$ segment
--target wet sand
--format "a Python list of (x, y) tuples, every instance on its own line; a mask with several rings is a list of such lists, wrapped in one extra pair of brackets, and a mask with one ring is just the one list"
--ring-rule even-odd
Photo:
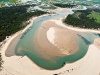
[(16, 55), (14, 49), (15, 51), (15, 48), (22, 35), (23, 34), (20, 34), (18, 35), (12, 40), (8, 46), (6, 51), (5, 52), (5, 56), (9, 57), (12, 56)]

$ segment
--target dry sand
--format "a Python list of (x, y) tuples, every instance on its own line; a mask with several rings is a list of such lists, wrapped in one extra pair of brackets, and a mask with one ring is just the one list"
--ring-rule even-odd
[(72, 10), (67, 8), (63, 8), (57, 7), (57, 9), (51, 10), (49, 10), (49, 12), (60, 13), (67, 13), (72, 14), (74, 12)]
[[(1, 53), (2, 53), (2, 57), (4, 61), (3, 68), (3, 69), (0, 73), (0, 75), (58, 75), (56, 74), (61, 75), (99, 75), (100, 73), (100, 50), (96, 47), (93, 45), (89, 46), (88, 52), (86, 54), (83, 58), (75, 62), (70, 64), (71, 63), (67, 63), (63, 68), (56, 70), (51, 71), (49, 70), (45, 70), (40, 68), (36, 65), (30, 60), (25, 56), (22, 58), (19, 56), (15, 56), (7, 57), (5, 56), (5, 52), (7, 48), (7, 47), (14, 38), (18, 35), (20, 34), (18, 33), (17, 33), (10, 38), (9, 39), (3, 47)], [(67, 27), (68, 28), (72, 30), (83, 32), (87, 32), (88, 31), (92, 32), (96, 32), (100, 33), (99, 31), (89, 30), (75, 28)], [(45, 28), (44, 33), (46, 34), (43, 34), (45, 38), (43, 39), (49, 40), (45, 37), (47, 37), (46, 33), (49, 28), (41, 26), (39, 30), (42, 30), (40, 29)], [(54, 20), (56, 23), (57, 24), (61, 26), (66, 27), (63, 23), (60, 22), (62, 21), (56, 21)], [(39, 31), (36, 33), (40, 34), (41, 32)], [(52, 44), (52, 43), (48, 41), (51, 46)], [(37, 35), (37, 38), (38, 39), (38, 37), (41, 35)], [(47, 46), (42, 47), (44, 46), (41, 47), (45, 48)], [(38, 40), (37, 41), (36, 39), (37, 43), (38, 43)], [(26, 28), (28, 28), (27, 26)], [(45, 42), (44, 40), (43, 42)], [(57, 50), (57, 47), (56, 48)]]
[(94, 44), (99, 50), (100, 48), (100, 38), (98, 38), (94, 40)]

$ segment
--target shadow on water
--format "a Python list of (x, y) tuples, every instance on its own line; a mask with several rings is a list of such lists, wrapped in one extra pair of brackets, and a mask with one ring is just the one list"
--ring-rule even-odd
[(81, 37), (82, 40), (88, 45), (92, 44), (91, 43), (91, 42), (87, 40), (87, 39), (82, 36), (78, 34), (76, 34), (80, 37)]

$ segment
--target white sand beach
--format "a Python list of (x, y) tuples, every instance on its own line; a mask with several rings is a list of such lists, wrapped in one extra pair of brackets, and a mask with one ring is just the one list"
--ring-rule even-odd
[[(90, 45), (87, 52), (85, 56), (79, 60), (73, 63), (65, 63), (67, 64), (63, 67), (57, 70), (46, 70), (39, 67), (31, 61), (28, 57), (24, 56), (24, 57), (14, 55), (14, 56), (9, 57), (5, 56), (5, 53), (7, 49), (9, 44), (10, 44), (13, 39), (20, 35), (28, 29), (33, 23), (36, 18), (33, 18), (31, 21), (30, 25), (29, 25), (24, 29), (23, 30), (16, 33), (12, 36), (9, 39), (3, 46), (1, 50), (2, 58), (4, 62), (2, 66), (3, 66), (2, 71), (0, 71), (0, 75), (100, 75), (100, 49), (95, 46), (94, 44)], [(48, 25), (47, 28), (45, 25), (45, 29), (43, 29), (43, 24), (42, 24), (37, 31), (37, 33), (39, 34), (35, 35), (39, 37), (35, 39), (39, 39), (40, 33), (44, 38), (44, 39), (46, 38), (50, 41), (47, 43), (52, 43), (52, 44), (56, 43), (54, 41), (56, 37), (55, 33), (57, 33), (56, 30), (59, 31), (57, 30), (61, 31), (60, 30)], [(100, 31), (96, 30), (83, 29), (70, 27), (69, 26), (65, 26), (61, 21), (63, 19), (52, 19), (54, 20), (50, 20), (52, 24), (53, 21), (54, 25), (52, 26), (55, 26), (55, 24), (59, 26), (61, 26), (67, 28), (76, 32), (76, 31), (83, 32), (89, 32), (100, 33)], [(41, 32), (41, 30), (44, 30), (43, 32), (46, 33), (42, 35)], [(99, 40), (97, 38), (96, 42), (97, 40), (96, 44)], [(43, 39), (44, 43), (46, 42)], [(60, 51), (58, 51), (58, 52), (59, 55)], [(38, 40), (35, 41), (38, 42)], [(40, 39), (39, 43), (41, 41)], [(55, 52), (53, 53), (57, 53), (57, 52)], [(68, 13), (68, 10), (67, 11)], [(100, 48), (100, 45), (99, 46)]]

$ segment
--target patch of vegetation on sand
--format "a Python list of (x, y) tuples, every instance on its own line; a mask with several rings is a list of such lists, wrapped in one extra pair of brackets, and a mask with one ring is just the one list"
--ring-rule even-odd
[(96, 12), (95, 13), (94, 11), (90, 14), (86, 16), (89, 17), (91, 20), (92, 18), (96, 21), (94, 22), (100, 23), (100, 13)]

